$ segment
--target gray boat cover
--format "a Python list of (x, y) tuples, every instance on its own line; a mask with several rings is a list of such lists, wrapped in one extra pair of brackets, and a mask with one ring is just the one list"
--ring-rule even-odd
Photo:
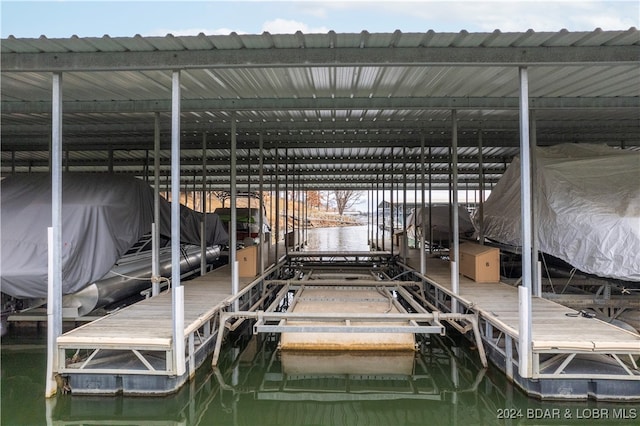
[[(62, 181), (62, 250), (63, 294), (74, 293), (104, 276), (124, 253), (144, 235), (150, 233), (154, 215), (154, 190), (145, 182), (136, 178), (118, 175), (64, 173)], [(47, 229), (51, 224), (51, 187), (49, 174), (34, 174), (25, 176), (17, 175), (8, 177), (0, 183), (1, 198), (0, 203), (1, 240), (0, 275), (2, 292), (18, 298), (39, 298), (47, 296)], [(200, 245), (200, 223), (202, 214), (181, 206), (181, 242)], [(228, 235), (217, 215), (207, 214), (206, 242), (208, 246), (223, 244), (228, 241)], [(164, 237), (170, 238), (170, 203), (161, 197), (161, 217), (160, 232)]]
[[(533, 180), (533, 195), (536, 201), (535, 215), (537, 219), (540, 250), (563, 260), (579, 270), (599, 276), (630, 281), (640, 281), (640, 152), (613, 148), (603, 145), (581, 144), (564, 144), (551, 147), (536, 147), (537, 172)], [(493, 189), (484, 206), (485, 236), (502, 243), (517, 246), (521, 246), (520, 191), (520, 159), (516, 157)], [(474, 226), (479, 227), (479, 218), (474, 215)]]
[[(442, 241), (446, 240), (448, 245), (451, 210), (449, 204), (445, 205), (431, 205), (431, 223), (429, 223), (429, 208), (426, 206), (424, 214), (426, 222), (426, 229), (432, 228), (426, 236), (428, 240), (432, 234), (434, 242)], [(475, 229), (468, 211), (464, 206), (458, 204), (458, 222), (459, 236), (465, 238), (472, 237)], [(422, 207), (417, 207), (412, 211), (407, 220), (407, 231), (410, 237), (415, 238), (422, 238)]]

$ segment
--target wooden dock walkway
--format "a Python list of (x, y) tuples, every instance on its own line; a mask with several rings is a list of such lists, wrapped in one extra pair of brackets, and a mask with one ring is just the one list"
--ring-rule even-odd
[[(146, 299), (67, 332), (58, 338), (58, 346), (64, 347), (82, 344), (85, 348), (98, 343), (102, 346), (109, 344), (115, 347), (131, 345), (141, 348), (153, 348), (157, 350), (170, 350), (172, 339), (172, 299), (170, 290), (153, 297)], [(224, 306), (226, 301), (231, 297), (230, 266), (226, 265), (184, 283), (184, 299), (185, 309), (184, 314), (185, 334), (202, 325), (202, 321)], [(240, 278), (240, 289), (244, 289), (254, 278)]]
[[(175, 362), (173, 338), (172, 295), (169, 290), (129, 306), (62, 334), (57, 339), (58, 363), (58, 373), (69, 378), (75, 394), (113, 394), (123, 392), (129, 394), (167, 394), (175, 391), (194, 374), (196, 369), (213, 350), (219, 322), (219, 313), (230, 305), (233, 301), (230, 265), (225, 265), (202, 276), (183, 282), (184, 302), (185, 374), (177, 374), (180, 370)], [(257, 285), (262, 280), (259, 276), (239, 278), (240, 303), (248, 306), (263, 295)], [(265, 270), (277, 263), (275, 257), (275, 246), (272, 246), (265, 263)], [(284, 256), (284, 246), (279, 246), (279, 253)]]
[[(532, 297), (532, 311), (533, 315), (532, 332), (533, 350), (565, 350), (604, 351), (617, 350), (630, 351), (640, 355), (640, 336), (595, 318), (588, 318), (581, 315), (576, 311), (560, 304), (540, 297)], [(488, 283), (478, 283), (460, 274), (459, 281), (459, 300), (465, 305), (479, 312), (481, 316), (516, 338), (519, 334), (519, 304), (517, 287), (500, 282)], [(449, 262), (432, 258), (427, 260), (426, 275), (444, 291), (452, 295)], [(408, 265), (419, 271), (420, 260), (418, 251), (411, 249), (408, 258)]]
[[(592, 317), (582, 315), (579, 311), (540, 297), (532, 297), (531, 364), (530, 377), (521, 377), (519, 373), (519, 300), (517, 287), (501, 282), (478, 283), (460, 274), (458, 295), (453, 295), (451, 283), (450, 262), (427, 256), (426, 271), (424, 277), (427, 285), (425, 290), (433, 297), (438, 308), (444, 311), (449, 309), (452, 298), (456, 298), (465, 310), (477, 313), (488, 357), (514, 381), (529, 394), (542, 398), (579, 399), (640, 400), (640, 370), (637, 363), (640, 358), (640, 335)], [(416, 249), (407, 249), (406, 266), (415, 271), (420, 271), (420, 252)]]

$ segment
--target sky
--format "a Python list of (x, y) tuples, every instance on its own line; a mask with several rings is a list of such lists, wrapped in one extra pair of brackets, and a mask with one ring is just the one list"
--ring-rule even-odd
[(307, 34), (334, 31), (339, 33), (380, 32), (424, 32), (431, 30), (438, 32), (491, 32), (497, 29), (503, 32), (519, 32), (531, 29), (537, 32), (567, 30), (571, 31), (622, 30), (640, 26), (640, 0), (486, 0), (462, 0), (366, 1), (362, 0), (288, 1), (243, 0), (229, 1), (85, 1), (66, 0), (36, 1), (24, 0), (20, 1), (0, 0), (0, 34), (3, 39), (10, 35), (34, 39), (43, 35), (49, 38), (88, 37), (101, 37), (105, 34), (114, 37), (182, 35), (214, 34), (260, 34), (266, 31), (275, 34), (302, 32)]

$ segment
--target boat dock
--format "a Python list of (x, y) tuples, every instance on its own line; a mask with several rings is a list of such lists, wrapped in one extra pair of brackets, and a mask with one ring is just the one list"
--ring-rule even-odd
[(460, 274), (458, 295), (452, 292), (449, 262), (436, 258), (427, 258), (426, 271), (424, 277), (416, 272), (420, 270), (419, 249), (408, 249), (404, 268), (412, 273), (413, 279), (424, 278), (426, 295), (438, 310), (446, 312), (451, 310), (451, 301), (455, 298), (464, 308), (464, 312), (472, 312), (478, 315), (482, 337), (487, 355), (495, 365), (529, 394), (542, 398), (603, 399), (637, 399), (640, 395), (640, 373), (637, 362), (640, 352), (640, 335), (626, 330), (560, 304), (540, 297), (532, 297), (532, 378), (522, 378), (518, 372), (519, 311), (518, 287), (501, 282), (476, 282)]
[[(437, 258), (427, 258), (426, 275), (419, 274), (419, 251), (408, 249), (405, 263), (393, 264), (390, 252), (293, 252), (258, 277), (240, 279), (240, 292), (234, 297), (231, 292), (229, 265), (184, 283), (185, 307), (185, 373), (178, 376), (173, 353), (170, 291), (162, 293), (63, 334), (57, 340), (61, 375), (68, 377), (75, 394), (165, 394), (174, 392), (193, 376), (197, 368), (213, 353), (215, 365), (227, 333), (234, 330), (245, 320), (252, 320), (254, 333), (280, 333), (280, 350), (314, 352), (332, 350), (379, 350), (389, 343), (396, 350), (414, 350), (416, 334), (446, 334), (445, 324), (473, 337), (481, 362), (486, 366), (487, 358), (528, 393), (541, 398), (602, 399), (632, 399), (640, 394), (640, 374), (636, 360), (640, 353), (640, 336), (543, 298), (533, 297), (532, 352), (533, 377), (525, 379), (518, 374), (519, 321), (517, 288), (501, 282), (479, 282), (460, 276), (458, 295), (453, 294), (448, 262)], [(451, 312), (451, 300), (458, 299), (461, 312)]]
[[(123, 392), (129, 394), (162, 394), (174, 392), (187, 380), (210, 353), (218, 322), (219, 311), (231, 303), (230, 267), (227, 265), (184, 283), (184, 333), (186, 341), (186, 373), (180, 377), (176, 375), (177, 367), (174, 363), (172, 338), (171, 293), (167, 291), (115, 312), (63, 334), (57, 340), (61, 375), (71, 377), (71, 385), (75, 393), (113, 394)], [(260, 295), (255, 293), (255, 279), (240, 278), (240, 296), (246, 295), (243, 300), (256, 300)]]

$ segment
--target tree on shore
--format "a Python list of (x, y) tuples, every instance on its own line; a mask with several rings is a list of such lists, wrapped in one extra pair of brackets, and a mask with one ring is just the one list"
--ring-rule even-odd
[(313, 207), (319, 209), (321, 206), (322, 201), (324, 197), (323, 196), (319, 191), (306, 191), (306, 200), (309, 207)]
[(343, 215), (344, 211), (351, 207), (359, 200), (362, 195), (362, 191), (346, 190), (334, 190), (333, 195), (335, 199), (338, 212), (341, 215)]

